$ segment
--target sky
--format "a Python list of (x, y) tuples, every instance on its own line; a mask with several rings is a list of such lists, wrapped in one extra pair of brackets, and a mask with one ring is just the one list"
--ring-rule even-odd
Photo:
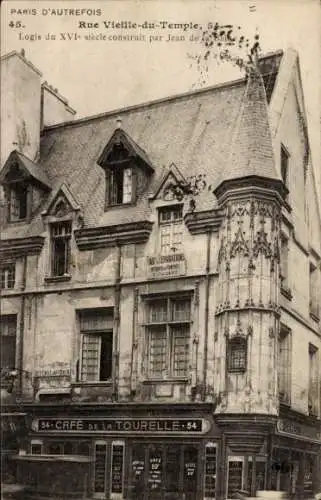
[[(319, 0), (219, 0), (86, 0), (40, 0), (3, 0), (1, 7), (1, 54), (24, 48), (25, 55), (43, 74), (43, 78), (69, 100), (70, 105), (76, 110), (79, 118), (195, 89), (199, 87), (199, 73), (189, 54), (198, 54), (200, 50), (199, 41), (195, 40), (200, 30), (188, 27), (185, 32), (178, 28), (170, 28), (165, 23), (184, 24), (198, 24), (204, 28), (210, 23), (230, 24), (241, 27), (241, 32), (251, 39), (258, 31), (263, 52), (293, 47), (299, 53), (313, 163), (319, 189), (321, 193), (321, 146), (320, 121), (321, 99), (321, 5)], [(212, 61), (207, 74), (206, 85), (212, 85), (242, 75), (226, 63), (219, 66)], [(153, 23), (159, 27), (123, 29), (112, 27), (107, 23), (125, 21), (138, 24)], [(138, 40), (113, 40), (108, 37), (136, 35)], [(88, 35), (108, 38), (105, 40), (85, 40)], [(179, 40), (168, 40), (169, 34), (177, 36)]]

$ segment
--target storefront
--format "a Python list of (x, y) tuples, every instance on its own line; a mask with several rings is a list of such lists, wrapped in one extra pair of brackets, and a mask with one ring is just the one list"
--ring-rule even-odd
[(269, 476), (269, 489), (289, 492), (288, 493), (290, 497), (297, 499), (311, 498), (320, 488), (321, 432), (315, 427), (287, 419), (278, 419), (275, 434), (271, 439), (271, 455), (270, 466), (271, 472)]
[(220, 434), (209, 409), (192, 408), (177, 404), (167, 407), (144, 410), (138, 407), (117, 409), (98, 406), (94, 408), (79, 407), (77, 411), (67, 410), (53, 413), (42, 408), (41, 412), (34, 410), (34, 418), (29, 438), (29, 447), (26, 455), (18, 457), (20, 478), (27, 484), (27, 498), (51, 498), (60, 499), (67, 495), (76, 498), (157, 500), (199, 500), (205, 498), (209, 500), (218, 498), (218, 467), (221, 450), (221, 441)]

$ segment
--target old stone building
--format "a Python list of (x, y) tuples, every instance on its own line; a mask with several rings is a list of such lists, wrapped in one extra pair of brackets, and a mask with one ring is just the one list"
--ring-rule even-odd
[[(4, 115), (10, 119), (0, 180), (3, 190), (1, 245), (1, 318), (2, 368), (15, 376), (16, 402), (8, 405), (7, 412), (23, 411), (28, 421), (24, 445), (14, 457), (20, 481), (26, 484), (27, 498), (73, 498), (221, 500), (232, 497), (235, 489), (285, 491), (294, 498), (307, 498), (320, 488), (320, 348), (320, 295), (321, 227), (309, 142), (298, 56), (291, 50), (262, 56), (248, 78), (83, 119), (70, 120), (75, 113), (64, 98), (46, 83), (41, 85), (41, 75), (22, 54), (12, 53), (4, 58), (6, 85), (14, 104)], [(191, 175), (202, 176), (207, 185), (196, 197), (187, 193)], [(178, 186), (185, 196), (177, 196)]]

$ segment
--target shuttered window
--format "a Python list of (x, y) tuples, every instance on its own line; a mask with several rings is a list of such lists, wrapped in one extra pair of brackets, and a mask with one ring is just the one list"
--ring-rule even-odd
[(290, 404), (291, 400), (291, 364), (292, 352), (291, 331), (287, 328), (285, 326), (281, 326), (279, 337), (279, 345), (278, 368), (278, 377), (279, 397), (281, 402), (286, 404)]
[(88, 310), (79, 312), (81, 341), (81, 355), (80, 378), (83, 382), (101, 381), (105, 381), (110, 379), (112, 375), (113, 343), (113, 312), (109, 309), (99, 309)]

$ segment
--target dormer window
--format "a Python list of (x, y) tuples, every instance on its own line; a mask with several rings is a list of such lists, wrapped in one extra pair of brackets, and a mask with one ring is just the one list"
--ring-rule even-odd
[(106, 181), (105, 210), (111, 206), (132, 204), (136, 202), (136, 194), (143, 191), (147, 183), (148, 178), (154, 171), (154, 170), (145, 152), (121, 127), (121, 120), (117, 120), (117, 128), (110, 139), (97, 162), (105, 171)]
[(27, 218), (28, 208), (28, 186), (25, 184), (20, 184), (12, 184), (9, 189), (9, 216), (8, 218), (10, 222), (19, 221), (23, 220)]
[(125, 204), (133, 202), (133, 168), (125, 168), (123, 169), (116, 169), (110, 172), (106, 176), (107, 184), (107, 188), (109, 191), (109, 205), (114, 205)]
[(51, 224), (51, 255), (52, 271), (51, 273), (53, 277), (60, 277), (68, 275), (70, 258), (71, 228), (71, 221), (64, 221)]

